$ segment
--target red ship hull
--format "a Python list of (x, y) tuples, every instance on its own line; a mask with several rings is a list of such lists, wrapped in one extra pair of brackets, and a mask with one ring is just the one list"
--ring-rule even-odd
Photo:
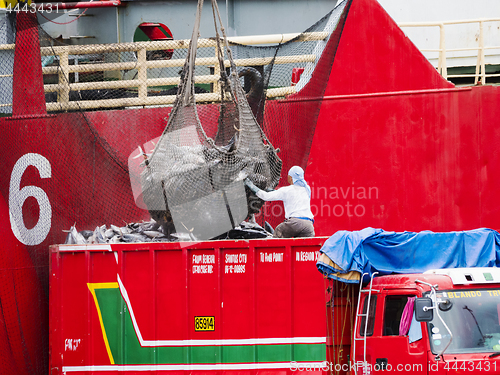
[[(331, 39), (327, 47), (331, 57), (322, 63), (312, 79), (327, 81), (325, 92), (315, 92), (307, 87), (286, 99), (267, 102), (263, 128), (274, 146), (282, 149), (283, 175), (294, 164), (302, 165), (313, 191), (312, 203), (317, 236), (330, 235), (340, 229), (355, 230), (370, 226), (393, 230), (424, 230), (445, 231), (489, 227), (498, 230), (500, 222), (500, 180), (495, 177), (500, 161), (496, 145), (500, 142), (500, 86), (457, 88), (443, 79), (374, 0), (353, 0), (343, 27)], [(3, 326), (0, 330), (0, 344), (11, 367), (19, 373), (45, 373), (47, 369), (47, 346), (48, 267), (49, 245), (64, 242), (64, 231), (76, 223), (79, 229), (92, 229), (99, 225), (138, 221), (149, 218), (148, 212), (135, 206), (127, 168), (127, 159), (136, 148), (163, 133), (170, 108), (155, 108), (46, 115), (41, 71), (24, 59), (17, 58), (15, 63), (13, 117), (0, 119), (3, 143), (2, 162), (5, 177), (0, 180), (2, 227), (2, 238), (7, 240), (1, 250), (0, 275), (7, 281), (1, 283)], [(18, 41), (36, 57), (39, 50), (33, 29), (18, 27)], [(275, 225), (283, 219), (282, 207), (274, 204), (263, 209), (263, 217)], [(21, 314), (36, 318), (37, 324), (28, 324)], [(286, 144), (279, 144), (284, 131), (291, 135)], [(304, 115), (314, 118), (313, 122), (304, 120)], [(20, 317), (9, 322), (14, 315), (16, 310)], [(18, 287), (29, 280), (27, 287)]]

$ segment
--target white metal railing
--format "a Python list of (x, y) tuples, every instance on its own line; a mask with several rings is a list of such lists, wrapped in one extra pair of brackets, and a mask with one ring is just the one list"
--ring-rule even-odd
[[(185, 59), (163, 60), (147, 60), (147, 51), (179, 49), (187, 49), (190, 40), (140, 42), (100, 45), (45, 47), (41, 49), (41, 56), (47, 56), (56, 55), (59, 62), (59, 66), (42, 67), (42, 74), (58, 74), (58, 83), (44, 85), (45, 92), (58, 92), (58, 102), (47, 103), (47, 111), (64, 110), (87, 109), (102, 107), (108, 108), (112, 107), (162, 105), (173, 104), (176, 95), (148, 96), (148, 87), (178, 85), (181, 77), (148, 78), (148, 69), (183, 67)], [(213, 67), (213, 74), (196, 76), (195, 83), (208, 83), (213, 84), (214, 89), (212, 93), (196, 94), (196, 102), (220, 101), (218, 86), (220, 76), (218, 60), (215, 53), (213, 57), (201, 57), (196, 59), (196, 66), (202, 66)], [(76, 101), (70, 101), (70, 91), (102, 89), (118, 89), (120, 88), (137, 88), (138, 93), (137, 97), (98, 100)], [(123, 70), (137, 70), (137, 79), (121, 79), (116, 81), (70, 82), (69, 78), (71, 73), (120, 71)], [(100, 62), (81, 65), (69, 65), (69, 57), (103, 53), (135, 52), (137, 56), (137, 61), (119, 62)], [(278, 35), (230, 38), (231, 42), (250, 45), (255, 44), (280, 43), (295, 38), (301, 34), (278, 34)], [(319, 57), (310, 54), (295, 56), (282, 56), (274, 59), (274, 64), (284, 64), (302, 62), (315, 62)], [(237, 66), (256, 66), (269, 64), (273, 59), (272, 57), (238, 59), (234, 60)], [(267, 90), (267, 97), (283, 96), (295, 92), (295, 86), (290, 86), (271, 89)], [(296, 40), (300, 41), (305, 40), (311, 41), (324, 40), (329, 34), (322, 32), (304, 34)], [(211, 39), (199, 39), (198, 43), (200, 47), (216, 47), (216, 41)], [(225, 60), (225, 66), (229, 68), (229, 61)]]
[[(44, 88), (46, 93), (57, 92), (57, 102), (47, 103), (47, 110), (52, 111), (135, 106), (168, 105), (174, 103), (175, 95), (155, 96), (148, 95), (148, 87), (176, 85), (180, 82), (180, 77), (148, 78), (148, 69), (179, 67), (184, 66), (184, 59), (164, 60), (147, 60), (146, 55), (147, 51), (178, 49), (188, 49), (189, 40), (175, 40), (171, 41), (140, 42), (97, 45), (80, 45), (45, 47), (41, 48), (41, 56), (55, 55), (60, 65), (42, 67), (43, 74), (58, 74), (58, 83), (46, 84)], [(495, 55), (500, 57), (500, 45), (485, 45), (484, 23), (500, 22), (499, 18), (458, 21), (407, 23), (399, 23), (400, 28), (413, 27), (439, 27), (439, 45), (437, 49), (419, 48), (423, 52), (438, 53), (437, 70), (446, 79), (464, 77), (474, 77), (474, 84), (485, 84), (487, 78), (500, 76), (500, 74), (486, 74), (485, 51), (499, 50)], [(477, 37), (477, 47), (453, 48), (446, 48), (446, 26), (479, 23), (479, 33)], [(305, 40), (318, 41), (329, 37), (327, 32), (317, 32), (302, 34), (282, 34), (229, 38), (230, 42), (249, 45), (282, 43), (300, 36), (299, 41)], [(220, 76), (218, 61), (216, 55), (212, 57), (204, 57), (196, 59), (196, 65), (209, 66), (213, 68), (213, 73), (196, 76), (196, 83), (213, 84), (214, 89), (212, 93), (196, 94), (196, 102), (207, 102), (220, 100), (217, 87)], [(101, 89), (119, 89), (137, 88), (137, 97), (100, 100), (74, 101), (69, 100), (70, 91)], [(458, 51), (477, 51), (475, 74), (448, 75), (448, 53)], [(122, 79), (110, 81), (78, 82), (70, 83), (69, 75), (90, 72), (109, 72), (123, 70), (137, 70), (137, 79)], [(99, 62), (70, 65), (70, 58), (107, 53), (119, 53), (121, 52), (134, 52), (137, 56), (137, 61), (119, 62)], [(275, 61), (276, 64), (317, 62), (318, 56), (312, 54), (308, 55), (278, 57)], [(266, 90), (269, 98), (285, 96), (296, 92), (296, 85)], [(236, 65), (241, 66), (267, 65), (272, 58), (235, 59)], [(199, 39), (199, 45), (205, 47), (216, 47), (216, 41), (212, 39)], [(15, 44), (0, 45), (0, 51), (14, 50)], [(10, 107), (12, 103), (0, 104), (0, 107)], [(13, 76), (10, 74), (4, 74), (0, 79)], [(224, 65), (230, 66), (227, 60)]]
[[(438, 61), (437, 68), (440, 74), (446, 79), (450, 78), (469, 77), (474, 77), (474, 84), (478, 84), (478, 81), (485, 85), (487, 77), (499, 77), (500, 74), (486, 74), (485, 50), (499, 50), (500, 55), (500, 43), (495, 46), (485, 46), (484, 35), (484, 24), (491, 22), (500, 22), (500, 18), (490, 18), (488, 19), (462, 20), (456, 21), (434, 22), (424, 22), (420, 23), (416, 22), (398, 24), (399, 27), (439, 27), (439, 49), (431, 49), (421, 48), (421, 52), (438, 52)], [(478, 47), (450, 48), (446, 49), (446, 32), (445, 27), (449, 25), (473, 24), (475, 23), (479, 24), (479, 34), (477, 37)], [(447, 66), (447, 52), (456, 52), (459, 51), (477, 51), (477, 60), (474, 74), (464, 74), (448, 75)]]
[[(52, 66), (42, 67), (42, 74), (47, 75), (58, 75), (58, 82), (54, 84), (44, 84), (45, 93), (57, 92), (57, 102), (47, 102), (47, 111), (61, 111), (83, 109), (159, 105), (170, 105), (175, 101), (175, 95), (153, 96), (148, 96), (148, 87), (178, 85), (181, 77), (148, 78), (148, 70), (161, 68), (180, 67), (184, 65), (185, 59), (165, 60), (147, 60), (147, 51), (179, 49), (187, 49), (189, 45), (189, 40), (175, 40), (169, 41), (136, 42), (98, 45), (78, 45), (45, 47), (41, 48), (41, 56), (54, 56), (59, 62), (58, 66)], [(327, 32), (300, 33), (265, 35), (229, 38), (229, 42), (247, 45), (270, 44), (282, 43), (297, 38), (297, 41), (319, 41), (329, 37)], [(196, 94), (196, 102), (220, 101), (218, 86), (220, 76), (218, 60), (214, 51), (214, 56), (197, 58), (195, 65), (213, 67), (213, 74), (196, 76), (195, 81), (199, 83), (212, 83), (214, 88), (213, 93)], [(121, 88), (137, 88), (138, 97), (98, 100), (70, 101), (70, 91), (105, 89), (119, 89)], [(70, 83), (70, 74), (77, 74), (87, 72), (110, 72), (124, 70), (137, 70), (137, 79), (122, 79), (109, 81), (78, 82)], [(70, 59), (84, 59), (86, 55), (95, 55), (103, 53), (121, 53), (124, 52), (136, 52), (137, 61), (119, 62), (98, 62), (70, 65)], [(312, 54), (293, 56), (281, 56), (274, 59), (274, 64), (302, 63), (316, 62), (319, 57)], [(234, 60), (237, 66), (252, 66), (267, 65), (273, 60), (269, 58), (251, 58)], [(286, 87), (280, 87), (267, 90), (267, 97), (279, 97), (294, 93), (296, 89), (293, 85)], [(216, 41), (212, 39), (199, 39), (198, 43), (199, 47), (216, 47)], [(0, 45), (0, 51), (14, 50), (15, 44)], [(13, 106), (9, 103), (0, 105), (2, 107)], [(225, 66), (229, 67), (229, 61), (225, 60)]]

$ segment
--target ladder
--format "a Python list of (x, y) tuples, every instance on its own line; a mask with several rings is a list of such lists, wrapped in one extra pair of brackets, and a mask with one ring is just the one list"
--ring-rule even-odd
[[(370, 311), (372, 292), (379, 292), (379, 290), (375, 290), (372, 288), (373, 278), (379, 272), (374, 272), (371, 276), (369, 285), (369, 289), (363, 289), (363, 280), (365, 275), (369, 276), (369, 273), (363, 273), (360, 279), (358, 299), (356, 310), (356, 315), (353, 336), (353, 340), (352, 361), (354, 361), (353, 366), (355, 375), (358, 374), (356, 362), (356, 345), (357, 341), (363, 341), (363, 369), (367, 365), (366, 358), (366, 337), (368, 325)], [(364, 326), (363, 336), (359, 338), (356, 337), (358, 329), (358, 321), (360, 317), (365, 317)], [(366, 312), (362, 313), (359, 311), (362, 311), (360, 304), (361, 298), (362, 293), (368, 293), (368, 296)], [(367, 371), (363, 371), (364, 375)]]

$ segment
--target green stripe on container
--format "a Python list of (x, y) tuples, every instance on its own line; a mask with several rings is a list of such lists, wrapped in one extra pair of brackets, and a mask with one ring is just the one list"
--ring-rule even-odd
[(212, 346), (167, 347), (141, 347), (133, 326), (131, 316), (118, 288), (111, 289), (99, 289), (95, 290), (110, 348), (115, 364), (197, 364), (279, 362), (320, 362), (326, 360), (326, 344), (279, 344)]

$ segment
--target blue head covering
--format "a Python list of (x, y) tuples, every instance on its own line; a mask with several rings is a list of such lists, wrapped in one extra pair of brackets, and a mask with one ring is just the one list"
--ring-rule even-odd
[(306, 188), (310, 199), (311, 195), (311, 190), (304, 178), (304, 171), (301, 167), (297, 166), (294, 166), (289, 170), (288, 175), (292, 177), (293, 181), (293, 184), (296, 185)]

